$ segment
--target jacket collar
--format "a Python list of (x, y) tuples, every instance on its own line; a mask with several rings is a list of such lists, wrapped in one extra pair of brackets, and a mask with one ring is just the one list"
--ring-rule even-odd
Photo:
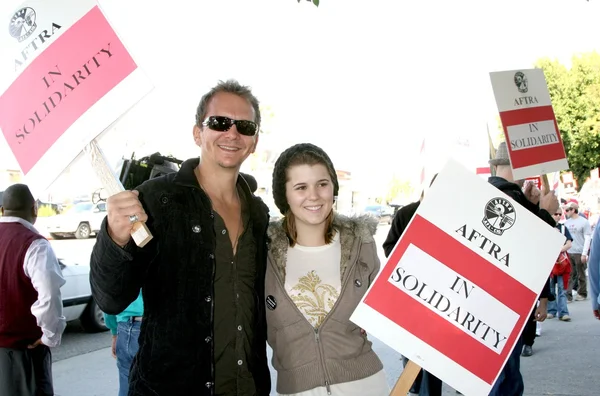
[[(194, 171), (196, 167), (200, 164), (200, 158), (192, 158), (183, 162), (174, 179), (174, 183), (179, 185), (196, 188), (200, 189), (204, 193), (200, 186)], [(249, 202), (253, 197), (250, 187), (248, 183), (242, 174), (238, 174), (237, 185), (241, 187), (245, 194), (246, 198)]]
[(31, 223), (24, 219), (18, 217), (8, 216), (3, 216), (5, 217), (0, 217), (0, 223), (18, 223), (37, 234), (39, 234), (39, 232)]
[[(358, 243), (374, 242), (374, 235), (376, 231), (378, 222), (375, 218), (369, 215), (364, 215), (351, 217), (335, 214), (333, 223), (336, 231), (340, 233), (341, 254), (340, 271), (343, 280), (346, 269), (351, 265), (350, 258)], [(285, 271), (287, 252), (289, 246), (289, 242), (286, 234), (283, 228), (282, 219), (269, 224), (268, 235), (270, 239), (269, 253), (273, 260), (274, 267), (285, 283)]]

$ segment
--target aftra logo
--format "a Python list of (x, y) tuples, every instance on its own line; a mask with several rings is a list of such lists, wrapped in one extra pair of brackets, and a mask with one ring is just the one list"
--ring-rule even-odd
[(515, 210), (512, 204), (507, 200), (503, 198), (494, 198), (486, 204), (484, 212), (484, 217), (482, 221), (483, 224), (488, 230), (496, 235), (502, 235), (505, 231), (509, 229), (514, 225), (516, 218)]
[(9, 26), (9, 32), (11, 36), (15, 38), (20, 42), (21, 42), (28, 38), (35, 30), (37, 26), (36, 23), (36, 14), (33, 8), (28, 7), (24, 7), (16, 12), (11, 19)]
[(517, 88), (520, 93), (527, 93), (528, 91), (528, 81), (526, 75), (522, 72), (518, 71), (520, 72), (515, 73), (514, 80), (514, 82)]

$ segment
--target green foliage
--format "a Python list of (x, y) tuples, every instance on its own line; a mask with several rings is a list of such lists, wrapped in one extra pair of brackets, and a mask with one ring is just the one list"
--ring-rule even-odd
[(578, 182), (580, 189), (589, 175), (589, 171), (600, 165), (600, 54), (593, 52), (573, 57), (571, 68), (568, 69), (557, 61), (546, 58), (539, 59), (535, 66), (543, 69), (547, 82), (561, 136), (563, 140), (570, 168)]
[(409, 200), (414, 191), (414, 189), (410, 182), (411, 181), (402, 180), (394, 176), (390, 182), (387, 194), (385, 198), (385, 202), (389, 203), (395, 200), (405, 201)]
[(47, 205), (43, 205), (38, 208), (38, 217), (48, 217), (53, 216), (57, 214), (55, 211), (51, 206)]
[[(320, 2), (319, 0), (312, 0), (312, 1), (313, 4), (318, 7)], [(298, 0), (298, 2), (299, 4), (301, 0)], [(311, 1), (311, 0), (307, 0), (307, 1)]]

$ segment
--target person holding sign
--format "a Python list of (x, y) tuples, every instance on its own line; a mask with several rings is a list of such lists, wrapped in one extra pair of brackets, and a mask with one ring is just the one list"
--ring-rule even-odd
[[(121, 312), (138, 297), (142, 288), (144, 310), (139, 339), (139, 350), (132, 363), (129, 380), (129, 395), (142, 396), (232, 395), (245, 396), (269, 396), (271, 387), (266, 352), (266, 325), (264, 307), (264, 279), (266, 270), (268, 209), (261, 199), (254, 196), (248, 183), (239, 172), (241, 165), (256, 148), (261, 118), (258, 101), (249, 88), (231, 80), (219, 84), (202, 97), (197, 109), (193, 137), (201, 152), (201, 157), (184, 161), (179, 171), (148, 180), (134, 191), (125, 191), (108, 198), (108, 214), (103, 224), (92, 253), (90, 278), (94, 298), (104, 312), (115, 315)], [(130, 235), (135, 221), (145, 221), (154, 237), (143, 249), (136, 246)]]
[[(489, 161), (496, 174), (488, 179), (490, 183), (537, 216), (549, 225), (555, 228), (556, 222), (552, 216), (559, 209), (559, 203), (554, 191), (540, 192), (530, 183), (522, 190), (524, 180), (514, 180), (506, 143), (502, 142), (498, 147), (495, 158)], [(523, 341), (522, 336), (516, 344), (510, 356), (492, 389), (490, 396), (518, 396), (523, 394), (524, 387), (523, 380), (520, 370), (520, 358)], [(553, 298), (550, 288), (549, 277), (539, 297), (539, 305), (535, 307), (529, 320), (542, 322), (546, 319), (548, 300)]]
[(275, 203), (284, 216), (282, 220), (272, 223), (269, 228), (270, 243), (265, 287), (268, 333), (268, 341), (273, 350), (272, 364), (277, 371), (277, 392), (281, 395), (310, 396), (333, 395), (356, 396), (387, 396), (390, 392), (382, 365), (365, 333), (348, 320), (379, 271), (380, 265), (373, 236), (377, 227), (377, 220), (369, 216), (350, 218), (336, 214), (333, 206), (339, 187), (335, 169), (328, 155), (321, 149), (311, 144), (298, 144), (285, 150), (276, 162), (273, 173), (273, 193)]

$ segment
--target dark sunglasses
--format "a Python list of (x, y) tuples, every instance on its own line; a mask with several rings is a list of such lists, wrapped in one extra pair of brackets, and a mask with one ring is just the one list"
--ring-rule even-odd
[(568, 212), (572, 211), (574, 209), (572, 208), (566, 208), (565, 211)]
[(234, 120), (224, 116), (211, 116), (202, 121), (202, 125), (216, 131), (223, 132), (227, 131), (234, 125), (236, 125), (237, 130), (241, 135), (250, 136), (254, 136), (258, 130), (258, 126), (255, 122), (246, 120)]
[(556, 213), (553, 215), (557, 216), (561, 216), (563, 214), (561, 213)]

